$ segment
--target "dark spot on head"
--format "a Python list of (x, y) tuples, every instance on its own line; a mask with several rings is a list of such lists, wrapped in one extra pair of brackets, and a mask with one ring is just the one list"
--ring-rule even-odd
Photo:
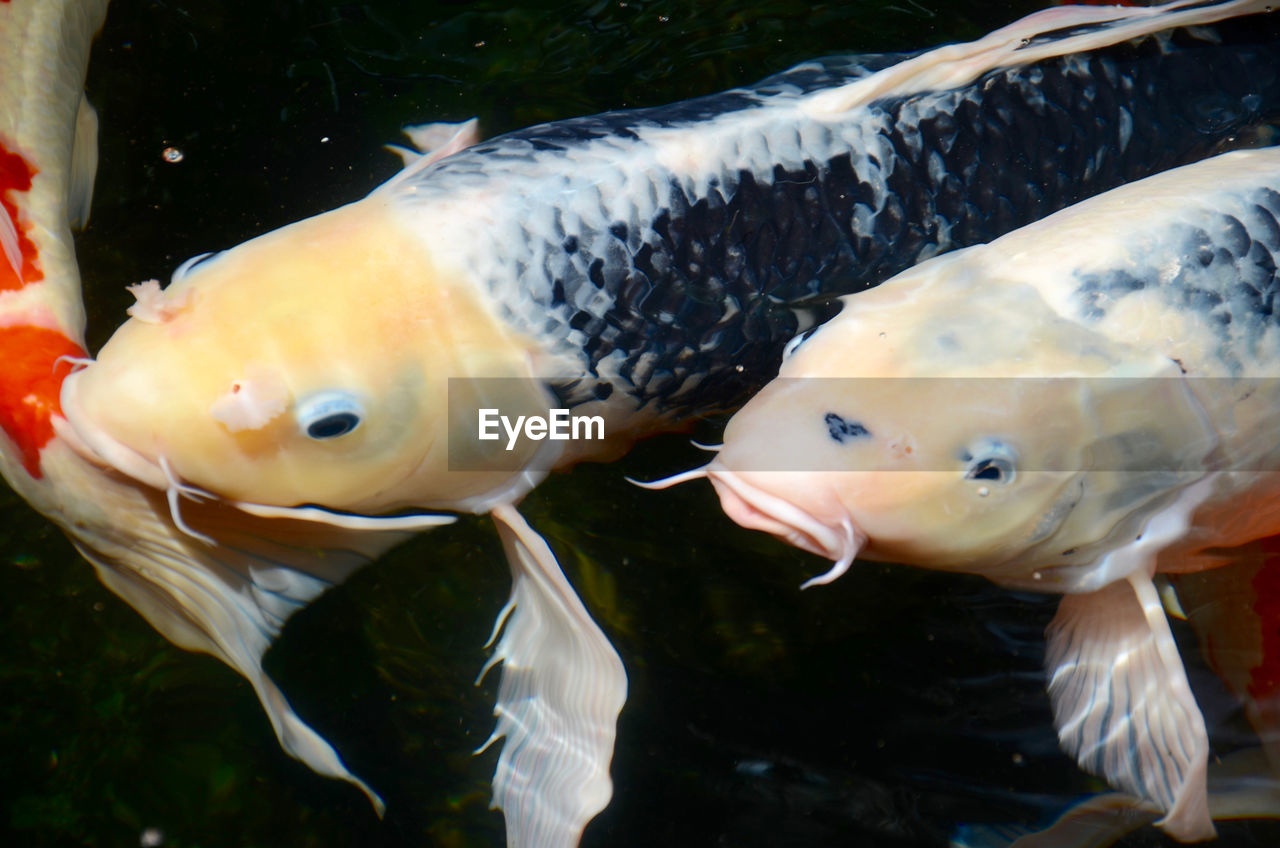
[(835, 441), (842, 444), (849, 439), (867, 437), (871, 435), (865, 426), (857, 422), (850, 421), (833, 412), (829, 412), (824, 417), (824, 422), (827, 426), (830, 437)]

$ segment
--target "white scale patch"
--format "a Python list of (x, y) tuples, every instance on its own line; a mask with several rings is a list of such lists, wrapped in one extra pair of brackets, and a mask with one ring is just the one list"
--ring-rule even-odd
[[(863, 107), (827, 124), (803, 116), (797, 105), (806, 98), (788, 94), (773, 95), (763, 107), (729, 112), (686, 127), (636, 129), (638, 138), (606, 137), (587, 142), (566, 142), (566, 150), (488, 159), (483, 170), (442, 169), (399, 187), (397, 201), (412, 204), (419, 231), (444, 266), (465, 269), (473, 282), (498, 301), (519, 330), (541, 337), (549, 326), (544, 294), (554, 278), (579, 279), (589, 270), (563, 249), (564, 234), (591, 233), (593, 241), (580, 247), (600, 257), (624, 247), (609, 230), (610, 223), (625, 222), (629, 238), (646, 239), (648, 223), (671, 205), (671, 182), (675, 180), (689, 197), (704, 196), (741, 171), (751, 172), (762, 185), (772, 181), (775, 166), (796, 169), (854, 150), (885, 163), (893, 160), (884, 113)], [(860, 176), (870, 184), (874, 207), (859, 208), (855, 215), (859, 227), (867, 233), (888, 199), (887, 175), (869, 162), (862, 162)], [(569, 295), (573, 307), (597, 316), (614, 304), (611, 293), (579, 285)], [(569, 354), (586, 339), (578, 332), (567, 338), (550, 339), (555, 353)], [(495, 203), (490, 192), (503, 171), (505, 206)], [(478, 231), (476, 221), (489, 222)]]

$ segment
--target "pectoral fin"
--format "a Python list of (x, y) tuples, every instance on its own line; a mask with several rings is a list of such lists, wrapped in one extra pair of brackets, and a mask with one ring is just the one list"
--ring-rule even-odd
[(622, 663), (565, 578), (551, 549), (511, 505), (502, 505), (492, 510), (513, 573), (513, 593), (494, 630), (503, 634), (483, 673), (499, 662), (503, 664), (494, 731), (482, 750), (498, 738), (505, 738), (493, 782), (493, 806), (502, 810), (507, 822), (508, 844), (538, 848), (574, 848), (587, 822), (607, 804), (613, 791), (609, 771), (616, 732), (616, 718), (626, 698), (627, 681)]
[[(285, 518), (259, 519), (221, 503), (190, 503), (185, 517), (216, 545), (198, 543), (172, 526), (162, 494), (99, 477), (104, 482), (96, 489), (104, 514), (100, 523), (62, 522), (85, 558), (93, 564), (102, 582), (139, 612), (157, 631), (182, 648), (213, 654), (243, 675), (252, 685), (284, 750), (318, 773), (352, 783), (365, 793), (380, 816), (385, 806), (377, 794), (346, 768), (334, 748), (300, 718), (262, 667), (262, 658), (290, 615), (409, 534), (402, 532), (353, 532)], [(123, 530), (119, 535), (111, 531), (113, 518)]]
[(1157, 824), (1177, 839), (1189, 841), (1214, 837), (1206, 796), (1207, 734), (1202, 716), (1192, 694), (1156, 588), (1147, 574), (1140, 572), (1092, 593), (1065, 596), (1048, 630), (1049, 691), (1062, 747), (1087, 771), (1102, 776), (1119, 789), (1152, 803), (1166, 815)]

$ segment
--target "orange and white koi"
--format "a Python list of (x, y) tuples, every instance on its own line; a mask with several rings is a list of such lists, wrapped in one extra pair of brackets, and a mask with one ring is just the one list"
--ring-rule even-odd
[(347, 770), (332, 747), (300, 719), (261, 667), (261, 658), (286, 619), (301, 606), (404, 537), (402, 533), (359, 533), (316, 529), (312, 524), (263, 520), (218, 508), (189, 513), (186, 518), (219, 543), (214, 548), (198, 544), (174, 524), (164, 494), (88, 461), (55, 433), (61, 385), (76, 363), (84, 360), (84, 312), (70, 224), (87, 218), (96, 164), (96, 115), (82, 95), (90, 42), (104, 19), (107, 0), (0, 0), (0, 363), (0, 473), (14, 490), (63, 529), (94, 567), (102, 581), (173, 642), (185, 648), (214, 655), (244, 675), (254, 687), (285, 750), (317, 771), (358, 785), (381, 811), (379, 796)]

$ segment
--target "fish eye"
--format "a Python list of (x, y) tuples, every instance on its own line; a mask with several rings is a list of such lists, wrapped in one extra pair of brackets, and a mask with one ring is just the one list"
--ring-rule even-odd
[(1001, 442), (989, 441), (967, 451), (965, 457), (968, 462), (965, 473), (965, 479), (988, 483), (1008, 484), (1014, 479), (1016, 472), (1016, 456), (1013, 450)]
[(326, 392), (307, 399), (299, 404), (295, 414), (301, 431), (308, 437), (314, 440), (326, 440), (336, 438), (350, 433), (360, 425), (363, 415), (362, 405), (353, 395), (342, 392)]

